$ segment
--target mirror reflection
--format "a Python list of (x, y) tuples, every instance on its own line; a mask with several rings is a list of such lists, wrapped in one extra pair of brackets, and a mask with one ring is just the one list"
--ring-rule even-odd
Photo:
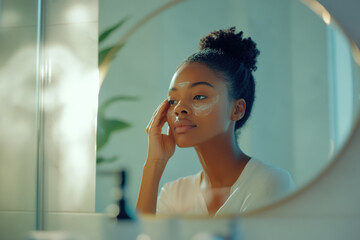
[[(198, 85), (199, 91), (194, 97), (198, 102), (205, 99), (222, 102), (226, 91), (230, 91), (228, 86), (219, 80), (224, 72), (203, 64), (194, 63), (183, 65), (184, 60), (197, 51), (199, 39), (215, 30), (236, 26), (237, 33), (242, 30), (244, 39), (251, 37), (260, 51), (256, 64), (257, 70), (252, 72), (255, 80), (255, 100), (250, 117), (236, 137), (227, 137), (235, 142), (236, 155), (241, 161), (235, 166), (223, 164), (231, 151), (223, 151), (223, 155), (209, 154), (213, 157), (220, 158), (213, 169), (222, 169), (222, 178), (217, 183), (211, 178), (221, 172), (217, 172), (212, 175), (208, 173), (207, 154), (195, 150), (198, 142), (189, 144), (190, 140), (195, 141), (200, 137), (202, 143), (212, 138), (217, 130), (212, 121), (203, 120), (207, 130), (196, 134), (184, 142), (173, 132), (177, 146), (175, 152), (164, 168), (158, 188), (151, 189), (156, 194), (165, 184), (187, 176), (198, 176), (200, 189), (204, 201), (202, 207), (213, 215), (235, 191), (234, 183), (241, 179), (253, 160), (271, 166), (275, 166), (288, 176), (287, 180), (279, 181), (286, 184), (284, 194), (289, 191), (292, 179), (297, 190), (316, 177), (329, 163), (346, 141), (358, 108), (357, 91), (358, 67), (353, 60), (348, 40), (331, 21), (326, 23), (300, 2), (281, 0), (269, 3), (264, 1), (220, 1), (190, 0), (181, 2), (152, 18), (135, 31), (125, 42), (113, 60), (100, 92), (100, 106), (107, 106), (101, 113), (105, 120), (117, 120), (117, 129), (123, 129), (104, 137), (103, 145), (98, 149), (97, 186), (96, 211), (107, 211), (111, 215), (118, 215), (120, 209), (115, 207), (120, 195), (127, 201), (128, 214), (134, 216), (144, 165), (148, 155), (148, 137), (145, 130), (156, 108), (161, 102), (174, 113), (167, 118), (176, 118), (183, 114), (195, 114), (194, 107), (205, 108), (194, 103), (185, 103), (184, 97), (193, 92), (181, 91), (201, 79), (213, 86)], [(100, 33), (121, 21), (120, 27), (109, 36), (102, 46), (112, 46), (130, 29), (155, 6), (144, 1), (142, 5), (150, 7), (137, 8), (133, 2), (100, 1)], [(226, 107), (211, 107), (221, 115), (229, 117), (229, 126), (248, 109), (249, 103), (241, 97), (233, 99), (229, 97)], [(198, 78), (182, 77), (189, 69), (196, 73), (209, 73)], [(181, 125), (176, 131), (183, 136), (196, 129)], [(225, 140), (210, 149), (217, 152), (225, 149)], [(122, 170), (126, 170), (126, 181), (117, 174)], [(116, 185), (122, 185), (122, 195), (115, 189)], [(253, 208), (267, 203), (272, 199), (266, 199)], [(232, 108), (239, 115), (235, 117), (230, 114)], [(255, 180), (250, 180), (259, 190)], [(158, 1), (158, 8), (164, 2)], [(208, 97), (210, 90), (214, 97)], [(217, 191), (208, 191), (215, 187)], [(172, 122), (169, 127), (176, 127)], [(165, 125), (163, 133), (167, 134)]]

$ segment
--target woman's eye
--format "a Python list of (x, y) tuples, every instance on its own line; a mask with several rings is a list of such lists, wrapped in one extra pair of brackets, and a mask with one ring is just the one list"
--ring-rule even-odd
[(194, 100), (202, 100), (208, 98), (206, 96), (202, 95), (196, 95), (194, 98)]
[(170, 105), (171, 105), (175, 104), (175, 100), (170, 100), (168, 101)]

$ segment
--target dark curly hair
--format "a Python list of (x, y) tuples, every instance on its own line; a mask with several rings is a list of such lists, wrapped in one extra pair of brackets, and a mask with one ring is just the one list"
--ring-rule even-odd
[(243, 118), (237, 121), (235, 125), (235, 131), (241, 128), (246, 122), (250, 115), (255, 97), (255, 82), (252, 72), (257, 70), (256, 59), (260, 52), (256, 47), (256, 43), (250, 38), (243, 38), (243, 32), (235, 33), (235, 26), (224, 30), (214, 31), (202, 38), (201, 39), (199, 44), (200, 50), (187, 58), (183, 63), (190, 63), (197, 62), (203, 64), (222, 75), (228, 84), (229, 88), (229, 96), (233, 99), (238, 99), (243, 98), (246, 103), (246, 109)]

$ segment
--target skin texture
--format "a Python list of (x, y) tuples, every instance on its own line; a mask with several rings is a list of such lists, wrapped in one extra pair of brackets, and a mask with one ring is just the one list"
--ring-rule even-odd
[(213, 109), (214, 104), (215, 106), (218, 105), (218, 104), (220, 97), (218, 94), (210, 103), (203, 104), (205, 103), (198, 102), (200, 103), (194, 103), (193, 102), (192, 107), (194, 111), (195, 116), (200, 117), (208, 116), (212, 111)]
[[(202, 63), (186, 63), (179, 67), (171, 80), (168, 96), (155, 112), (147, 128), (148, 139), (149, 143), (148, 154), (144, 167), (137, 205), (138, 213), (155, 213), (159, 183), (167, 162), (175, 151), (175, 144), (179, 147), (194, 147), (196, 151), (203, 169), (201, 184), (201, 189), (204, 194), (210, 216), (214, 214), (227, 198), (229, 194), (229, 190), (241, 173), (250, 158), (242, 152), (236, 141), (234, 132), (235, 122), (243, 117), (247, 105), (243, 99), (231, 99), (228, 94), (229, 90), (227, 85), (221, 74), (215, 72)], [(161, 130), (166, 121), (169, 125), (168, 134), (161, 134)]]

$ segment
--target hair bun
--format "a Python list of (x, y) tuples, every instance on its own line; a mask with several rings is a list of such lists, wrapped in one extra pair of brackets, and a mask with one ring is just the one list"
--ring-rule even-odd
[(235, 26), (227, 29), (214, 31), (200, 39), (199, 46), (200, 50), (209, 49), (217, 50), (225, 53), (230, 55), (234, 57), (244, 64), (249, 70), (254, 71), (257, 69), (256, 64), (257, 60), (256, 59), (260, 52), (256, 47), (256, 43), (250, 38), (243, 38), (243, 32), (235, 33)]

